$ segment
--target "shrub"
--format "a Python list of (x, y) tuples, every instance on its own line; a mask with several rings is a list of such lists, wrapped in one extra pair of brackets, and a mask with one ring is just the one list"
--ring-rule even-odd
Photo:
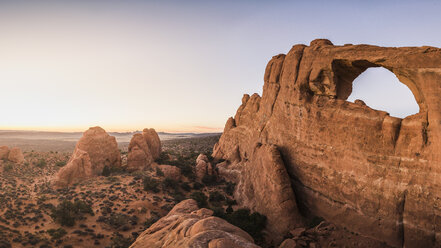
[(42, 168), (46, 167), (47, 163), (45, 159), (39, 159), (37, 163), (35, 165), (40, 168)]
[(159, 183), (157, 180), (148, 176), (146, 176), (143, 178), (143, 182), (144, 190), (147, 191), (151, 191), (155, 193), (158, 193), (159, 191), (158, 187)]
[(242, 229), (251, 235), (255, 239), (256, 243), (264, 241), (262, 239), (263, 236), (261, 232), (265, 228), (267, 220), (265, 216), (257, 212), (250, 214), (250, 210), (243, 208), (226, 215), (226, 220), (232, 224)]
[(161, 169), (157, 167), (156, 170), (156, 175), (159, 177), (163, 177), (164, 175), (164, 174)]
[(207, 198), (205, 194), (204, 193), (199, 191), (194, 191), (196, 192), (191, 193), (190, 198), (195, 200), (197, 203), (199, 208), (202, 208), (207, 206)]
[(151, 217), (147, 219), (145, 223), (144, 224), (144, 225), (146, 229), (150, 227), (153, 224), (159, 220), (160, 218), (155, 212), (151, 212)]
[(67, 233), (63, 228), (60, 228), (56, 229), (51, 229), (47, 230), (47, 232), (52, 238), (53, 239), (59, 239), (63, 237), (63, 236), (67, 234)]
[(5, 172), (9, 172), (13, 170), (13, 164), (8, 162), (3, 168)]
[(202, 182), (206, 185), (215, 185), (217, 183), (217, 179), (215, 175), (210, 175), (206, 174), (202, 179)]
[(112, 234), (111, 241), (111, 248), (128, 248), (133, 243), (133, 239), (129, 237), (127, 238), (126, 238), (122, 235), (116, 232)]
[(55, 165), (59, 167), (62, 167), (66, 165), (68, 163), (65, 161), (57, 161)]
[(209, 199), (210, 202), (218, 202), (225, 201), (225, 198), (220, 192), (216, 191), (212, 191), (214, 192), (210, 192)]
[(179, 185), (177, 181), (169, 178), (166, 178), (163, 182), (163, 187), (166, 189), (170, 189), (176, 191), (178, 190)]
[(182, 182), (180, 186), (182, 189), (188, 192), (192, 189), (191, 188), (190, 185), (186, 182)]
[(84, 214), (89, 214), (93, 216), (94, 214), (92, 209), (90, 205), (83, 201), (76, 201), (73, 203), (67, 200), (65, 200), (52, 210), (51, 216), (55, 221), (63, 226), (73, 226), (75, 223), (75, 221), (82, 218)]
[(194, 182), (193, 185), (193, 189), (198, 190), (202, 189), (204, 186), (203, 184), (202, 186), (202, 184), (198, 182)]
[(235, 188), (235, 184), (231, 182), (227, 182), (225, 187), (225, 191), (227, 194), (231, 196), (232, 195), (233, 195)]
[(113, 174), (117, 174), (122, 172), (123, 170), (122, 168), (118, 166), (113, 166), (114, 165), (110, 166), (104, 166), (102, 173), (102, 175), (107, 177)]

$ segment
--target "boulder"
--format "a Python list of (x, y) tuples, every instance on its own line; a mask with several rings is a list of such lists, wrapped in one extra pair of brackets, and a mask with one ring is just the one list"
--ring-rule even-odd
[(161, 145), (160, 139), (155, 129), (151, 128), (149, 129), (145, 128), (142, 133), (143, 136), (147, 143), (149, 147), (149, 149), (154, 160), (158, 159), (160, 155), (162, 150)]
[(0, 160), (7, 160), (9, 155), (9, 148), (6, 146), (0, 146)]
[[(128, 170), (132, 171), (139, 170), (143, 170), (151, 165), (155, 159), (159, 158), (161, 151), (161, 144), (158, 135), (154, 129), (144, 129), (142, 133), (138, 133), (134, 134), (129, 144), (128, 151), (128, 155), (127, 166)], [(141, 152), (144, 153), (142, 156)]]
[(56, 178), (53, 183), (57, 187), (66, 187), (70, 185), (92, 177), (93, 173), (91, 161), (88, 152), (78, 149), (76, 149), (69, 162), (63, 167), (58, 171)]
[(175, 166), (167, 165), (158, 165), (159, 169), (163, 172), (165, 177), (170, 179), (177, 180), (179, 181), (181, 178), (181, 169)]
[(215, 174), (215, 171), (211, 163), (208, 158), (205, 154), (201, 154), (197, 157), (196, 162), (195, 170), (196, 172), (196, 177), (198, 180), (202, 180), (202, 178), (206, 175), (211, 175)]
[(95, 176), (99, 176), (102, 174), (104, 167), (121, 167), (121, 157), (115, 137), (108, 135), (105, 130), (100, 127), (92, 127), (86, 131), (77, 143), (73, 154), (68, 162), (56, 175), (54, 179), (54, 185), (64, 187)]
[(165, 216), (159, 220), (141, 234), (140, 234), (136, 240), (130, 247), (133, 248), (145, 248), (143, 247), (156, 248), (164, 247), (171, 248), (188, 248), (192, 247), (207, 248), (258, 248), (259, 246), (255, 245), (251, 236), (246, 232), (222, 219), (212, 216), (213, 211), (208, 209), (199, 209), (195, 200), (189, 199), (179, 203)]
[(8, 160), (15, 163), (20, 163), (24, 162), (24, 156), (20, 148), (16, 147), (9, 149)]

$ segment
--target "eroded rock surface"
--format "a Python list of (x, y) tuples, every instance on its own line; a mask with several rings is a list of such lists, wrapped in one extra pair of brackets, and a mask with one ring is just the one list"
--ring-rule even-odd
[(215, 174), (215, 172), (213, 166), (206, 155), (205, 154), (201, 154), (197, 156), (195, 170), (196, 174), (196, 178), (200, 181), (207, 175), (211, 175)]
[(8, 160), (15, 163), (20, 163), (24, 162), (24, 156), (20, 148), (16, 147), (14, 147), (10, 149), (8, 155)]
[(158, 135), (154, 129), (146, 129), (141, 133), (134, 134), (129, 144), (128, 151), (128, 157), (127, 168), (129, 171), (144, 170), (152, 164), (155, 159), (159, 158), (161, 151), (161, 143)]
[(205, 208), (201, 209), (198, 208), (196, 201), (189, 199), (181, 202), (174, 207), (166, 216), (162, 218), (141, 234), (130, 247), (133, 248), (142, 248), (146, 247), (155, 248), (163, 247), (174, 248), (198, 247), (199, 248), (258, 248), (259, 246), (255, 245), (251, 236), (240, 228), (230, 224), (224, 220), (217, 217), (212, 217), (213, 211)]
[(55, 186), (66, 186), (94, 176), (98, 176), (102, 174), (104, 167), (121, 167), (121, 157), (115, 137), (108, 135), (105, 130), (100, 127), (92, 127), (83, 133), (83, 135), (77, 143), (73, 154), (67, 164), (59, 171), (55, 177), (54, 182)]
[[(261, 159), (255, 150), (256, 144), (273, 146), (281, 155), (281, 162), (286, 169), (302, 216), (319, 216), (350, 230), (397, 247), (432, 247), (441, 246), (440, 174), (441, 170), (441, 99), (441, 50), (433, 47), (415, 47), (389, 48), (365, 45), (334, 46), (329, 40), (313, 40), (309, 46), (295, 44), (288, 54), (277, 55), (270, 60), (265, 72), (262, 98), (256, 94), (251, 96), (245, 95), (234, 119), (229, 118), (224, 132), (214, 150), (213, 157), (227, 159), (218, 170), (222, 173), (234, 172), (238, 181), (244, 184), (252, 184), (254, 179), (244, 173), (254, 167), (261, 168), (269, 158)], [(354, 103), (346, 101), (352, 90), (352, 81), (368, 68), (381, 66), (393, 72), (413, 93), (420, 108), (420, 113), (402, 119), (389, 116), (386, 112), (372, 109), (360, 102)], [(258, 202), (253, 203), (242, 188), (237, 186), (236, 194), (245, 205), (256, 206)], [(266, 195), (281, 190), (275, 187), (263, 189)], [(269, 211), (275, 204), (261, 203), (260, 207)], [(268, 215), (269, 222), (276, 219)]]

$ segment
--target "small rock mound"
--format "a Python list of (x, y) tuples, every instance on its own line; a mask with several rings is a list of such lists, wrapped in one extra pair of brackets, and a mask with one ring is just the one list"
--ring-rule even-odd
[(197, 157), (196, 162), (196, 175), (198, 180), (202, 180), (202, 178), (206, 175), (213, 175), (215, 172), (212, 165), (209, 161), (208, 157), (204, 154), (201, 154)]
[(181, 176), (181, 169), (175, 166), (167, 165), (159, 165), (159, 168), (163, 173), (165, 177), (171, 179), (176, 180), (180, 180)]
[(134, 134), (129, 144), (128, 151), (127, 170), (132, 171), (140, 170), (144, 170), (152, 164), (155, 159), (159, 158), (161, 151), (161, 143), (158, 135), (154, 129), (146, 129), (141, 133)]
[(212, 216), (213, 211), (205, 208), (199, 209), (195, 200), (189, 199), (181, 202), (174, 207), (166, 216), (162, 218), (141, 234), (130, 247), (135, 248), (147, 247), (154, 248), (158, 247), (179, 248), (191, 247), (210, 248), (214, 247), (219, 248), (258, 248), (259, 246), (255, 245), (251, 236), (246, 232), (222, 219)]
[(16, 163), (20, 163), (24, 162), (24, 156), (20, 148), (16, 147), (9, 149), (9, 147), (7, 146), (0, 146), (0, 160), (8, 161)]
[(24, 156), (20, 148), (16, 147), (9, 149), (9, 151), (8, 160), (15, 163), (20, 163), (24, 162)]
[(115, 137), (109, 135), (105, 130), (100, 127), (93, 127), (88, 129), (77, 143), (72, 156), (66, 166), (59, 170), (55, 178), (54, 185), (64, 187), (91, 177), (101, 175), (104, 167), (116, 167), (121, 166), (121, 157)]

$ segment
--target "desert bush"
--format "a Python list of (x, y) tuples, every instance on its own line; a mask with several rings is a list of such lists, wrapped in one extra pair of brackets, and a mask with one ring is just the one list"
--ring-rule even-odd
[(35, 165), (36, 166), (40, 168), (42, 168), (46, 167), (47, 163), (45, 159), (39, 159)]
[(193, 189), (198, 190), (202, 189), (204, 186), (204, 185), (198, 182), (194, 182), (193, 185)]
[(122, 172), (123, 172), (123, 171), (122, 167), (118, 166), (106, 166), (103, 168), (102, 175), (107, 177), (113, 174), (118, 174)]
[(67, 201), (69, 200), (64, 200), (56, 207), (52, 211), (51, 216), (55, 221), (63, 226), (73, 226), (75, 223), (75, 221), (82, 218), (84, 214), (89, 214), (93, 216), (94, 214), (92, 209), (90, 205), (83, 201), (79, 200), (73, 202)]
[(67, 161), (57, 161), (55, 165), (58, 167), (62, 167), (66, 165), (67, 163)]
[(11, 163), (9, 162), (5, 164), (3, 168), (3, 169), (5, 172), (9, 172), (13, 170), (14, 165)]
[(148, 176), (144, 176), (143, 181), (143, 186), (145, 191), (151, 191), (155, 193), (157, 193), (161, 190), (158, 189), (159, 182), (155, 179)]
[(209, 197), (209, 201), (212, 202), (218, 202), (225, 201), (225, 196), (221, 194), (221, 193), (217, 191), (212, 191), (214, 192), (210, 192)]
[(127, 238), (126, 238), (122, 235), (116, 232), (112, 235), (111, 239), (111, 243), (110, 247), (113, 248), (128, 248), (133, 243), (133, 239), (129, 237)]
[(235, 184), (231, 182), (227, 182), (225, 187), (224, 190), (227, 194), (231, 196), (232, 195), (233, 195), (235, 188)]
[(196, 191), (191, 193), (190, 198), (195, 200), (197, 203), (199, 208), (202, 208), (207, 206), (207, 198), (205, 194), (203, 192), (199, 191)]
[(159, 177), (163, 177), (164, 175), (164, 173), (162, 171), (158, 166), (156, 169), (156, 175)]
[(208, 186), (215, 185), (217, 183), (217, 179), (216, 175), (210, 175), (206, 174), (202, 179), (202, 183), (203, 183)]
[(182, 182), (180, 186), (182, 189), (188, 192), (191, 190), (191, 186), (186, 182)]
[(228, 214), (226, 214), (226, 220), (232, 224), (242, 229), (251, 235), (255, 239), (256, 243), (261, 243), (263, 238), (262, 232), (266, 225), (267, 221), (267, 217), (257, 212), (251, 213), (249, 209), (243, 208)]
[(169, 178), (167, 178), (163, 180), (163, 185), (164, 189), (169, 189), (175, 191), (177, 191), (179, 189), (179, 185), (177, 181)]
[(63, 236), (67, 234), (66, 230), (62, 228), (57, 228), (59, 229), (51, 229), (47, 230), (47, 232), (51, 237), (53, 239), (59, 239), (63, 237)]

